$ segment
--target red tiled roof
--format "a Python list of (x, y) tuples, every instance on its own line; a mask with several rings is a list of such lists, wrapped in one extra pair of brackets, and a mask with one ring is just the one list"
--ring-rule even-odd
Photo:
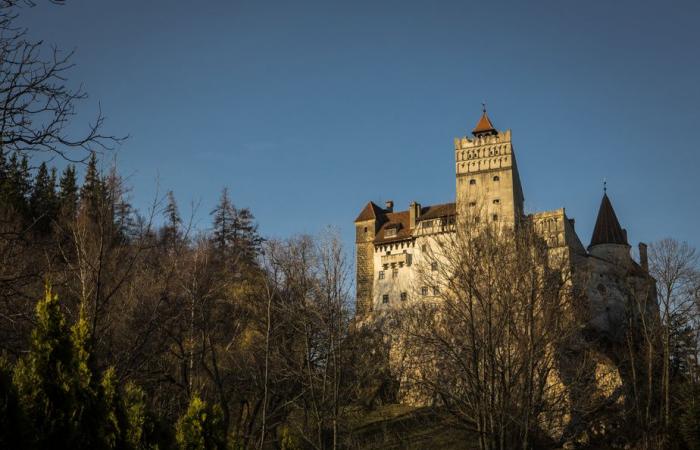
[(355, 220), (357, 222), (376, 219), (382, 216), (384, 212), (381, 208), (374, 203), (370, 201), (363, 209)]
[(489, 118), (485, 110), (479, 121), (474, 129), (473, 128), (472, 134), (476, 136), (477, 135), (484, 133), (492, 132), (496, 132), (496, 130)]
[[(403, 240), (411, 238), (413, 230), (410, 227), (410, 218), (409, 211), (398, 211), (400, 212), (384, 213), (386, 220), (380, 227), (374, 241), (376, 243), (385, 243)], [(421, 214), (417, 221), (434, 219), (447, 216), (455, 215), (456, 211), (456, 207), (455, 203), (448, 203), (435, 205), (425, 206), (421, 208)], [(398, 227), (396, 235), (391, 236), (387, 236), (386, 230)]]
[[(412, 231), (410, 228), (409, 217), (409, 211), (401, 211), (399, 212), (385, 213), (387, 221), (380, 227), (375, 239), (375, 243), (382, 243), (406, 239), (411, 237)], [(387, 229), (398, 227), (399, 227), (395, 236), (387, 237), (386, 234)]]
[(620, 225), (608, 196), (604, 193), (601, 203), (593, 233), (589, 247), (600, 244), (615, 244), (628, 245), (625, 233)]
[(441, 204), (426, 206), (421, 208), (421, 214), (418, 219), (419, 221), (433, 219), (447, 216), (451, 216), (456, 214), (456, 203), (447, 203), (445, 204)]

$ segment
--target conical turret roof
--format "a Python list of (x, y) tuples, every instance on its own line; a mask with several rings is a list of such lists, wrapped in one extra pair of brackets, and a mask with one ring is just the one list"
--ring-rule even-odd
[(628, 245), (626, 234), (620, 225), (608, 196), (604, 193), (601, 203), (593, 233), (589, 247), (600, 244), (611, 244)]
[(487, 114), (485, 109), (484, 109), (481, 117), (475, 128), (472, 131), (472, 135), (477, 136), (483, 134), (487, 134), (496, 133), (497, 131), (490, 120)]

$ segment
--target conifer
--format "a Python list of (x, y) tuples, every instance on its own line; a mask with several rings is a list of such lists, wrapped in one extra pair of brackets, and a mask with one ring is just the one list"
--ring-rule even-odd
[(38, 447), (45, 448), (61, 443), (68, 448), (75, 443), (79, 433), (77, 410), (75, 374), (73, 360), (73, 345), (70, 331), (61, 312), (58, 297), (47, 287), (44, 299), (38, 302), (36, 308), (36, 325), (31, 337), (31, 348), (29, 354), (18, 362), (14, 371), (14, 383), (17, 387), (22, 408), (27, 417)]
[(46, 232), (49, 230), (51, 223), (55, 218), (56, 211), (57, 207), (56, 203), (55, 180), (50, 174), (48, 169), (46, 163), (42, 162), (37, 171), (31, 194), (29, 200), (29, 205), (31, 217), (36, 223), (35, 228), (40, 232)]
[(62, 173), (59, 183), (59, 206), (61, 213), (64, 217), (73, 217), (77, 208), (78, 198), (78, 189), (75, 166), (68, 164)]
[(105, 194), (103, 181), (100, 175), (97, 163), (98, 163), (97, 157), (95, 152), (92, 152), (88, 161), (84, 181), (80, 190), (80, 202), (82, 208), (87, 208), (94, 216), (98, 212)]
[(210, 407), (198, 396), (196, 395), (191, 398), (187, 411), (178, 421), (176, 427), (176, 439), (178, 446), (181, 450), (208, 450), (223, 449), (226, 447), (222, 413), (221, 408), (217, 405)]

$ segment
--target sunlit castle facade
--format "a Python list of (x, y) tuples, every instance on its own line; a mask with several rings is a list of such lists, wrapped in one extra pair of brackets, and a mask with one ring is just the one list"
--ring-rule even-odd
[(456, 189), (454, 202), (434, 205), (423, 205), (412, 201), (407, 210), (397, 211), (392, 201), (387, 201), (383, 208), (369, 201), (355, 220), (356, 236), (356, 318), (360, 321), (403, 304), (438, 296), (437, 287), (424, 285), (418, 270), (438, 270), (439, 258), (427, 257), (438, 241), (455, 233), (459, 226), (467, 229), (485, 224), (511, 226), (523, 220), (532, 221), (550, 249), (565, 257), (572, 267), (581, 268), (583, 288), (590, 301), (592, 323), (601, 331), (613, 332), (623, 317), (625, 299), (632, 295), (644, 295), (653, 279), (647, 274), (646, 245), (639, 243), (641, 264), (632, 260), (625, 230), (620, 225), (608, 197), (604, 193), (590, 245), (585, 249), (576, 233), (573, 219), (566, 216), (565, 208), (528, 214), (524, 213), (524, 196), (519, 174), (511, 131), (497, 131), (485, 110), (471, 135), (454, 140)]

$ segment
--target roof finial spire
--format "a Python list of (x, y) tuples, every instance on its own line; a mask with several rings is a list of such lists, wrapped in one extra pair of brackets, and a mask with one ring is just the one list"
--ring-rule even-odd
[(486, 110), (486, 105), (485, 101), (480, 104), (482, 104), (482, 115), (479, 121), (476, 126), (472, 131), (473, 136), (494, 135), (498, 133), (488, 117)]
[(605, 195), (607, 192), (607, 182), (605, 178), (603, 180), (603, 189)]

